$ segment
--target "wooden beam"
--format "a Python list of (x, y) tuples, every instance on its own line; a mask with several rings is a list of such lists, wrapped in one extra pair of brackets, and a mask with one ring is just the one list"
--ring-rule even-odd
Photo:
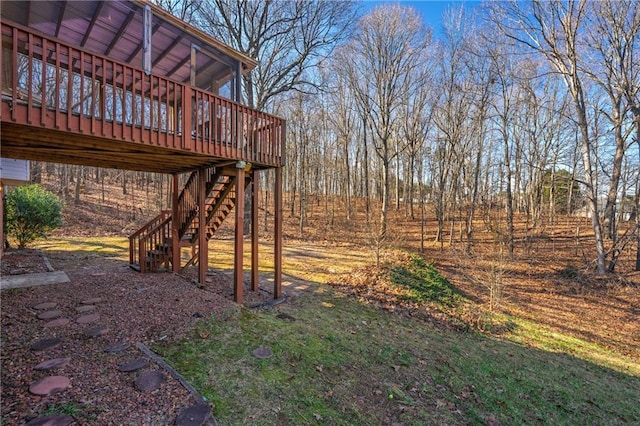
[(173, 68), (167, 73), (167, 77), (172, 78), (173, 74), (177, 72), (177, 71), (188, 63), (190, 62), (191, 56), (190, 54), (189, 54)]
[(117, 42), (125, 32), (128, 26), (132, 20), (135, 16), (135, 11), (131, 11), (128, 15), (122, 26), (121, 26), (104, 53), (105, 56), (108, 56), (113, 48), (114, 48)]
[(178, 37), (163, 51), (153, 60), (152, 65), (154, 67), (172, 51), (182, 40), (182, 38)]
[(63, 1), (61, 4), (60, 11), (58, 16), (58, 20), (56, 24), (56, 28), (54, 36), (55, 38), (59, 38), (59, 35), (62, 24), (65, 11), (67, 5), (67, 1)]
[(235, 93), (235, 101), (242, 104), (243, 99), (242, 98), (242, 78), (243, 80), (242, 73), (242, 64), (238, 61), (237, 66), (235, 72), (235, 84), (236, 88)]
[[(131, 63), (132, 61), (140, 51), (143, 47), (143, 45), (142, 41), (141, 41), (134, 50), (128, 58), (127, 57), (126, 63)], [(160, 27), (160, 21), (153, 26), (152, 30), (152, 34), (154, 34)]]
[(274, 191), (275, 197), (274, 220), (274, 299), (278, 299), (282, 297), (282, 247), (283, 243), (282, 214), (282, 167), (275, 168), (275, 186)]
[(167, 153), (167, 155), (160, 155), (137, 153), (132, 156), (127, 152), (96, 151), (88, 150), (83, 153), (79, 151), (77, 155), (66, 154), (63, 150), (50, 149), (43, 146), (37, 146), (29, 148), (11, 147), (6, 147), (3, 139), (2, 151), (3, 155), (10, 158), (59, 163), (64, 163), (99, 167), (165, 173), (184, 172), (206, 166), (216, 166), (216, 161), (212, 162), (210, 158), (204, 157), (198, 158), (191, 156), (180, 159), (176, 153)]
[(191, 48), (190, 61), (190, 68), (189, 85), (191, 86), (195, 86), (197, 74), (197, 51), (196, 46), (192, 44)]
[(235, 206), (236, 213), (235, 218), (235, 230), (234, 237), (235, 241), (234, 248), (234, 299), (236, 303), (243, 304), (243, 232), (244, 210), (245, 176), (245, 162), (238, 162), (236, 165), (237, 170)]
[(30, 27), (31, 23), (30, 21), (31, 15), (31, 10), (32, 4), (35, 2), (27, 1), (26, 4), (26, 23), (25, 23), (27, 27)]
[(201, 71), (206, 69), (216, 61), (212, 59), (210, 59), (200, 67), (195, 66), (196, 62), (195, 59), (195, 55), (194, 57), (192, 53), (192, 73), (195, 75), (189, 75), (191, 76), (187, 79), (183, 80), (182, 84), (188, 84), (192, 86), (196, 87), (196, 79), (197, 75)]
[(259, 187), (259, 171), (253, 168), (251, 172), (252, 177), (251, 190), (251, 194), (252, 198), (251, 203), (251, 241), (252, 245), (251, 256), (251, 285), (252, 291), (257, 292), (259, 289), (259, 259), (258, 257), (259, 247), (258, 206), (259, 199), (258, 195)]
[(206, 236), (207, 231), (206, 226), (206, 168), (198, 169), (198, 190), (199, 194), (198, 199), (198, 230), (199, 234), (198, 271), (199, 269), (198, 279), (201, 287), (206, 286), (206, 277), (208, 266), (208, 242)]
[[(162, 167), (167, 168), (172, 168), (183, 169), (195, 166), (202, 165), (202, 162), (193, 164), (180, 158), (179, 155), (156, 154), (147, 152), (131, 152), (112, 150), (97, 150), (89, 148), (85, 150), (78, 148), (61, 148), (61, 149), (41, 147), (25, 148), (18, 148), (6, 149), (3, 145), (3, 151), (8, 151), (12, 153), (22, 153), (21, 157), (27, 156), (26, 154), (33, 150), (34, 160), (43, 159), (44, 162), (48, 158), (52, 158), (61, 157), (80, 160), (87, 159), (98, 161), (117, 161), (125, 163), (153, 166), (153, 162), (163, 162)], [(114, 156), (119, 157), (115, 160)]]
[(104, 1), (99, 1), (88, 27), (85, 31), (85, 34), (82, 40), (80, 45), (81, 47), (85, 47), (86, 43), (91, 35), (91, 33), (104, 4)]

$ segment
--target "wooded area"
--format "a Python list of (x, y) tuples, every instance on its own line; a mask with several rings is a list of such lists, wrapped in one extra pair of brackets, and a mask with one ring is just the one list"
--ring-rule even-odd
[[(438, 223), (437, 241), (444, 242), (448, 235), (464, 241), (466, 251), (472, 253), (478, 217), (494, 231), (501, 250), (511, 257), (522, 240), (516, 234), (534, 235), (561, 215), (580, 215), (592, 218), (594, 251), (593, 266), (599, 274), (614, 270), (618, 256), (628, 244), (638, 245), (637, 266), (640, 270), (640, 241), (638, 209), (640, 202), (640, 59), (638, 47), (640, 7), (634, 0), (610, 2), (494, 2), (470, 10), (461, 5), (450, 8), (443, 18), (441, 31), (426, 26), (416, 9), (398, 4), (379, 5), (363, 15), (357, 3), (313, 2), (209, 2), (158, 0), (159, 5), (259, 61), (260, 65), (244, 79), (246, 103), (286, 118), (288, 124), (287, 165), (284, 178), (288, 214), (299, 217), (299, 234), (304, 237), (308, 204), (322, 199), (326, 223), (331, 224), (337, 215), (355, 229), (364, 225), (357, 222), (355, 197), (364, 199), (366, 226), (375, 230), (377, 241), (386, 241), (390, 209), (403, 210), (406, 217), (417, 220), (434, 213)], [(170, 204), (169, 176), (35, 163), (33, 167), (34, 181), (43, 172), (59, 174), (60, 192), (81, 200), (83, 179), (120, 181), (125, 195), (133, 185), (146, 189), (147, 203), (154, 211)], [(525, 229), (514, 230), (516, 215), (525, 215)], [(134, 217), (146, 213), (132, 210)]]

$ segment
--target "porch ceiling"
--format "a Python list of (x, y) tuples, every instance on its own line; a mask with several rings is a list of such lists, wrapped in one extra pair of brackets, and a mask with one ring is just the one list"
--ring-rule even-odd
[(2, 0), (0, 11), (3, 20), (7, 20), (59, 39), (66, 43), (142, 68), (143, 8), (148, 5), (153, 12), (152, 27), (152, 74), (163, 76), (182, 83), (188, 83), (190, 79), (191, 45), (198, 46), (196, 57), (196, 87), (209, 90), (214, 82), (221, 85), (230, 80), (236, 64), (240, 63), (245, 73), (258, 64), (253, 60), (174, 17), (160, 8), (143, 0), (111, 1), (22, 1)]

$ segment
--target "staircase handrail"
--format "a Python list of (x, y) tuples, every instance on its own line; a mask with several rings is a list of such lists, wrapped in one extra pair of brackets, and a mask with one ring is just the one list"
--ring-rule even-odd
[[(141, 240), (146, 238), (168, 219), (171, 220), (171, 210), (162, 210), (159, 214), (150, 220), (138, 230), (129, 236), (130, 260), (130, 264), (133, 265), (136, 263), (136, 258), (140, 258), (142, 260), (141, 256), (142, 252), (138, 252)], [(136, 256), (137, 253), (140, 256)]]
[[(234, 175), (229, 181), (224, 183), (224, 188), (222, 192), (216, 197), (208, 200), (209, 202), (206, 207), (207, 209), (206, 223), (208, 224), (212, 218), (216, 213), (219, 209), (223, 202), (228, 198), (230, 193), (234, 188), (235, 183), (237, 178)], [(191, 240), (192, 243), (196, 241), (197, 235), (194, 235)], [(214, 203), (210, 202), (214, 201)]]
[[(182, 238), (197, 214), (197, 199), (199, 180), (197, 179), (198, 171), (194, 171), (189, 177), (178, 197), (178, 226), (179, 238)], [(206, 168), (206, 177), (207, 187), (205, 191), (208, 196), (216, 182), (221, 174), (221, 169), (217, 168)], [(191, 195), (191, 200), (188, 200), (186, 196), (187, 193)]]

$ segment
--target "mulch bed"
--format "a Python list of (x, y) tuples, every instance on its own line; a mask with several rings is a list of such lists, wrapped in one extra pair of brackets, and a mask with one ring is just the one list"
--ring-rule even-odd
[[(1, 413), (3, 425), (18, 425), (48, 414), (70, 414), (77, 424), (114, 424), (159, 425), (174, 424), (180, 411), (197, 402), (179, 382), (153, 362), (134, 372), (121, 372), (119, 366), (145, 357), (135, 343), (142, 342), (153, 349), (153, 344), (164, 344), (189, 335), (198, 323), (214, 315), (237, 310), (239, 306), (232, 301), (231, 281), (226, 273), (212, 274), (205, 290), (198, 289), (189, 278), (169, 273), (142, 274), (132, 271), (126, 264), (108, 263), (106, 267), (92, 266), (65, 271), (72, 282), (3, 291), (1, 319), (2, 330), (1, 363)], [(46, 272), (42, 256), (37, 252), (6, 253), (2, 260), (2, 275), (11, 271)], [(36, 396), (28, 388), (37, 381), (48, 376), (65, 376), (71, 381), (71, 387), (47, 396)], [(71, 320), (65, 325), (44, 327), (49, 320), (36, 317), (44, 310), (33, 308), (46, 302), (55, 302), (61, 317)], [(135, 379), (154, 370), (161, 370), (164, 378), (157, 389), (146, 391), (136, 390)], [(71, 361), (56, 370), (37, 370), (33, 368), (46, 361), (68, 357)], [(62, 344), (41, 352), (30, 348), (41, 340), (59, 338)], [(268, 293), (253, 294), (247, 290), (245, 297), (247, 305), (268, 299)], [(121, 343), (129, 343), (124, 350), (109, 352), (104, 350)], [(90, 299), (94, 299), (95, 312), (82, 312)], [(79, 323), (77, 319), (96, 313), (90, 323)]]
[(47, 272), (49, 271), (43, 256), (38, 250), (25, 249), (23, 250), (9, 249), (3, 253), (0, 263), (0, 276)]

